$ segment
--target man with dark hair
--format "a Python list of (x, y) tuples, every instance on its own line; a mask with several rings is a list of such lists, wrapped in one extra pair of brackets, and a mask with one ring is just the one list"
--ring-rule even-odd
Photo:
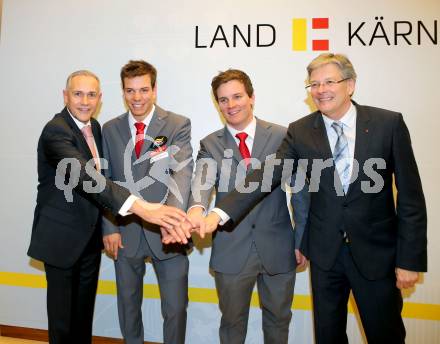
[(146, 75), (149, 75), (152, 87), (155, 88), (156, 84), (157, 75), (157, 71), (155, 67), (149, 63), (145, 61), (141, 60), (131, 60), (121, 69), (120, 76), (123, 90), (125, 87), (125, 79), (130, 79)]
[(91, 344), (94, 306), (102, 247), (99, 209), (106, 209), (109, 213), (125, 215), (131, 212), (148, 221), (167, 228), (177, 224), (185, 218), (185, 213), (178, 209), (158, 204), (150, 204), (132, 195), (124, 188), (104, 178), (99, 172), (103, 167), (98, 157), (102, 157), (100, 125), (93, 117), (100, 102), (101, 96), (99, 80), (95, 74), (85, 70), (72, 73), (67, 79), (66, 88), (63, 93), (65, 108), (50, 121), (44, 127), (38, 143), (38, 173), (39, 185), (30, 246), (27, 255), (44, 262), (47, 282), (47, 303), (49, 338), (50, 344)]
[[(413, 287), (418, 280), (420, 272), (427, 271), (426, 205), (408, 130), (400, 113), (358, 104), (350, 99), (355, 90), (356, 74), (350, 61), (345, 56), (337, 54), (321, 54), (308, 65), (309, 91), (318, 111), (290, 124), (286, 136), (277, 152), (277, 158), (282, 159), (281, 165), (275, 166), (271, 188), (276, 188), (281, 183), (283, 168), (287, 161), (293, 162), (293, 172), (297, 168), (300, 158), (307, 162), (306, 171), (312, 190), (308, 227), (302, 245), (305, 254), (310, 260), (313, 297), (315, 338), (317, 343), (347, 343), (346, 327), (348, 298), (351, 289), (354, 295), (368, 342), (373, 343), (405, 343), (405, 330), (401, 315), (403, 302), (400, 289)], [(258, 190), (244, 194), (235, 190), (221, 200), (217, 205), (235, 223), (266, 195)], [(205, 218), (205, 226), (200, 227), (201, 234), (214, 230), (222, 219), (214, 211)], [(264, 165), (246, 177), (246, 183), (263, 181)], [(393, 177), (397, 190), (397, 201), (395, 205), (393, 194)], [(319, 171), (313, 170), (320, 165)]]
[[(121, 70), (121, 78), (124, 99), (129, 111), (104, 124), (103, 129), (103, 146), (104, 156), (108, 161), (107, 176), (112, 180), (126, 183), (130, 191), (152, 202), (164, 203), (186, 210), (190, 187), (193, 166), (190, 130), (191, 126), (189, 119), (165, 110), (155, 104), (157, 92), (156, 83), (156, 70), (150, 63), (141, 60), (128, 62)], [(142, 320), (143, 279), (145, 272), (145, 258), (150, 257), (157, 276), (161, 295), (162, 313), (164, 318), (163, 333), (165, 343), (185, 343), (188, 278), (188, 260), (185, 248), (179, 245), (163, 245), (161, 241), (161, 230), (157, 225), (134, 216), (124, 218), (107, 216), (103, 220), (103, 237), (105, 249), (115, 260), (119, 322), (124, 339), (126, 344), (139, 344), (144, 342), (144, 332)], [(187, 243), (187, 238), (183, 236), (177, 240)]]
[[(264, 339), (265, 343), (287, 343), (296, 273), (296, 266), (304, 267), (306, 260), (299, 250), (308, 212), (307, 191), (292, 196), (295, 222), (295, 230), (293, 230), (286, 199), (286, 194), (279, 185), (271, 195), (257, 205), (238, 222), (225, 227), (214, 235), (210, 263), (210, 267), (215, 273), (215, 279), (222, 315), (219, 333), (221, 343), (227, 344), (244, 343), (246, 337), (250, 304), (253, 288), (257, 284), (262, 310)], [(209, 135), (200, 141), (200, 149), (198, 155), (195, 175), (192, 185), (192, 194), (188, 216), (195, 223), (202, 223), (204, 213), (208, 206), (211, 193), (215, 189), (217, 202), (222, 200), (224, 196), (244, 179), (246, 172), (258, 167), (260, 161), (271, 160), (286, 133), (286, 128), (254, 117), (253, 112), (255, 97), (251, 81), (247, 74), (239, 70), (230, 69), (217, 75), (212, 82), (212, 91), (226, 123), (225, 127)], [(221, 185), (222, 174), (230, 175), (226, 187)], [(232, 159), (225, 159), (228, 150), (232, 153)]]

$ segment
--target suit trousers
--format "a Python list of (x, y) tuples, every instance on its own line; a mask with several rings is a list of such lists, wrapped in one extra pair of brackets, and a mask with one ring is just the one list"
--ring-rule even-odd
[(143, 279), (145, 272), (145, 259), (150, 256), (157, 276), (161, 298), (161, 309), (164, 320), (163, 327), (164, 344), (185, 343), (188, 296), (188, 275), (189, 263), (187, 255), (180, 255), (164, 260), (158, 260), (153, 254), (143, 233), (141, 233), (141, 240), (135, 257), (125, 257), (121, 251), (115, 263), (117, 294), (118, 312), (121, 331), (126, 344), (144, 344), (144, 331), (142, 319)]
[(92, 341), (92, 330), (93, 316), (97, 287), (101, 257), (101, 251), (96, 239), (97, 235), (94, 235), (83, 253), (73, 267), (66, 269), (59, 268), (45, 263), (47, 286), (47, 304), (49, 335), (49, 344), (90, 344)]
[(350, 250), (350, 244), (344, 242), (333, 268), (326, 272), (311, 261), (311, 280), (313, 297), (314, 313), (315, 339), (317, 344), (333, 344), (349, 343), (346, 333), (347, 311), (347, 304), (351, 289), (354, 296), (366, 337), (369, 344), (388, 344), (405, 342), (405, 330), (401, 315), (403, 303), (400, 291), (396, 286), (396, 278), (394, 272), (386, 278), (379, 280), (368, 280), (361, 275), (354, 262)]
[(291, 309), (296, 274), (295, 270), (285, 273), (270, 275), (264, 270), (254, 242), (247, 261), (241, 272), (237, 274), (231, 274), (215, 272), (215, 280), (219, 298), (219, 306), (222, 313), (220, 329), (219, 328), (220, 342), (224, 344), (233, 344), (244, 343), (246, 338), (250, 305), (253, 288), (256, 282), (262, 311), (262, 323), (265, 343), (270, 344), (287, 343), (290, 320), (292, 316)]

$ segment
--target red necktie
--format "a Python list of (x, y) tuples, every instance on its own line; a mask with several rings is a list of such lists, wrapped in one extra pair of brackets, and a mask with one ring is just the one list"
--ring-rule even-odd
[(239, 150), (242, 156), (245, 160), (246, 168), (249, 165), (251, 156), (248, 148), (245, 141), (248, 136), (248, 134), (244, 132), (240, 132), (242, 133), (237, 133), (235, 136), (240, 140), (239, 145)]
[(142, 122), (136, 122), (135, 125), (136, 129), (135, 148), (136, 157), (139, 158), (142, 148), (145, 136), (144, 138), (144, 132), (146, 125)]
[(99, 162), (97, 151), (96, 152), (94, 137), (92, 132), (91, 125), (85, 125), (81, 130), (82, 133), (86, 141), (94, 159), (96, 168), (99, 172), (100, 167)]

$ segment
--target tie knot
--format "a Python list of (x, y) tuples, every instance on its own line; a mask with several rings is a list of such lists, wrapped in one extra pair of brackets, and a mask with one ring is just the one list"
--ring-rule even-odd
[(82, 132), (84, 137), (93, 137), (92, 128), (91, 130), (91, 125), (86, 125), (81, 129), (81, 133)]
[(135, 125), (138, 135), (140, 133), (143, 133), (146, 126), (143, 122), (136, 122)]
[(237, 133), (235, 136), (241, 141), (239, 142), (244, 142), (248, 136), (248, 134), (244, 132), (239, 132), (241, 133)]
[(343, 124), (341, 122), (337, 121), (336, 121), (332, 123), (332, 128), (334, 129), (338, 136), (341, 136), (343, 133)]

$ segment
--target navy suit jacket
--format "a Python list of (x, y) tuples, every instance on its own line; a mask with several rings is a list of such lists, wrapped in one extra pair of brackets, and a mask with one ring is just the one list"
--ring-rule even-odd
[[(96, 185), (96, 181), (85, 170), (86, 163), (92, 158), (92, 154), (80, 130), (65, 107), (61, 113), (56, 114), (52, 120), (47, 123), (43, 130), (38, 143), (38, 187), (37, 204), (35, 209), (31, 240), (28, 255), (51, 265), (63, 268), (69, 268), (77, 261), (93, 236), (97, 239), (97, 250), (100, 250), (100, 213), (99, 208), (104, 208), (116, 214), (130, 195), (127, 190), (107, 180), (102, 191), (94, 193), (83, 192), (86, 184)], [(58, 163), (65, 158), (75, 159), (80, 167), (77, 186), (72, 191), (73, 196), (72, 203), (68, 201), (63, 190), (56, 186), (56, 175)], [(91, 119), (92, 130), (99, 153), (102, 158), (100, 125), (96, 120)], [(74, 182), (75, 178), (72, 171), (67, 170), (65, 184)]]
[[(346, 196), (338, 196), (334, 165), (324, 169), (316, 176), (312, 171), (313, 161), (333, 159), (321, 112), (317, 111), (289, 125), (288, 131), (277, 153), (277, 158), (286, 159), (294, 159), (294, 173), (300, 158), (308, 161), (307, 175), (313, 188), (319, 182), (317, 192), (311, 192), (311, 201), (309, 218), (302, 244), (302, 250), (311, 261), (325, 270), (331, 269), (334, 264), (342, 243), (342, 232), (347, 233), (353, 258), (362, 275), (371, 280), (380, 279), (394, 272), (395, 267), (421, 272), (427, 271), (427, 224), (426, 207), (420, 177), (411, 145), (409, 132), (400, 113), (354, 103), (357, 111), (355, 151), (353, 156), (359, 164), (359, 176), (350, 186)], [(216, 205), (224, 211), (235, 221), (266, 195), (257, 191), (250, 194), (244, 194), (234, 191)], [(273, 188), (279, 186), (282, 176), (283, 165), (275, 167), (273, 182)], [(258, 170), (247, 177), (247, 182), (262, 180), (262, 170)], [(383, 184), (377, 192), (371, 192), (368, 187), (376, 183), (380, 178)], [(385, 166), (373, 165), (367, 166), (372, 162), (371, 158), (381, 159)], [(397, 190), (397, 199), (395, 204), (393, 192), (393, 176)]]

